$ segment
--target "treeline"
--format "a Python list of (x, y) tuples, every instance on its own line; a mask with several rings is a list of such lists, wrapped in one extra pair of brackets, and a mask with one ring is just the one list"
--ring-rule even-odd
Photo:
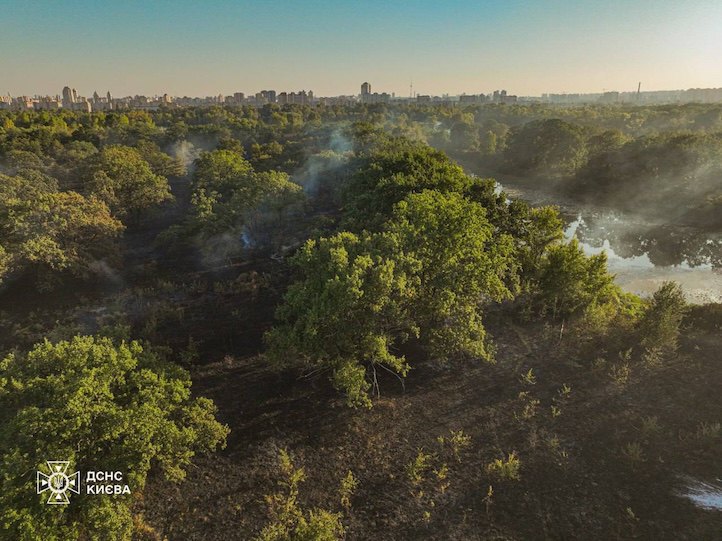
[(527, 186), (552, 194), (559, 194), (586, 204), (602, 205), (621, 211), (636, 214), (665, 223), (699, 226), (709, 231), (719, 231), (722, 226), (722, 128), (716, 122), (657, 130), (605, 129), (605, 122), (601, 119), (596, 123), (550, 118), (533, 120), (514, 126), (473, 118), (470, 113), (464, 113), (465, 117), (451, 127), (449, 142), (431, 140), (433, 144), (446, 149), (474, 168), (497, 172), (510, 182), (521, 181)]
[[(107, 146), (118, 145), (136, 148), (159, 176), (176, 176), (203, 151), (222, 149), (240, 152), (256, 170), (294, 173), (306, 163), (309, 156), (331, 148), (335, 153), (347, 150), (346, 141), (330, 144), (338, 127), (361, 121), (377, 125), (389, 133), (425, 142), (486, 173), (533, 180), (541, 190), (558, 190), (568, 196), (670, 220), (668, 202), (672, 195), (682, 208), (672, 218), (713, 229), (720, 229), (720, 134), (722, 130), (722, 109), (717, 105), (691, 104), (680, 106), (612, 106), (556, 107), (540, 104), (467, 106), (362, 104), (350, 106), (306, 106), (269, 104), (261, 108), (235, 107), (186, 108), (146, 111), (86, 113), (72, 112), (0, 112), (0, 160), (42, 167), (52, 177), (72, 181), (78, 161)], [(159, 149), (177, 159), (174, 164)]]

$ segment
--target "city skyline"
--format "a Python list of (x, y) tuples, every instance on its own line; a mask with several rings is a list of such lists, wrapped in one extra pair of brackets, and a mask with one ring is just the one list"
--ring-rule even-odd
[(459, 0), (443, 3), (422, 1), (386, 4), (373, 0), (368, 3), (316, 1), (301, 4), (285, 1), (270, 3), (217, 1), (212, 6), (182, 1), (104, 3), (75, 0), (61, 3), (4, 1), (0, 5), (5, 20), (14, 22), (0, 36), (2, 84), (1, 92), (15, 95), (56, 94), (58, 86), (72, 80), (84, 95), (105, 88), (118, 95), (149, 95), (198, 96), (229, 95), (241, 89), (300, 88), (309, 83), (320, 96), (358, 94), (360, 81), (370, 80), (381, 91), (407, 97), (412, 80), (415, 93), (435, 95), (490, 92), (495, 88), (507, 88), (521, 96), (536, 96), (546, 93), (599, 93), (610, 90), (635, 91), (640, 80), (644, 90), (668, 90), (722, 86), (722, 65), (717, 60), (722, 54), (722, 6), (710, 0), (624, 3), (616, 0), (601, 4), (587, 1), (515, 2), (503, 4)]
[(384, 92), (372, 91), (372, 84), (366, 81), (360, 85), (360, 93), (356, 95), (318, 96), (312, 90), (292, 92), (269, 89), (247, 95), (243, 92), (235, 92), (231, 95), (206, 96), (202, 97), (172, 96), (166, 93), (161, 96), (147, 96), (139, 94), (115, 97), (108, 91), (102, 96), (95, 90), (91, 97), (85, 97), (69, 86), (62, 87), (62, 95), (46, 95), (22, 96), (0, 95), (0, 110), (40, 110), (49, 111), (64, 109), (87, 112), (140, 109), (147, 110), (188, 106), (245, 105), (260, 107), (267, 104), (286, 105), (334, 105), (394, 103), (444, 104), (452, 106), (462, 106), (488, 104), (540, 103), (561, 104), (619, 104), (648, 105), (678, 103), (722, 103), (722, 88), (713, 88), (640, 92), (641, 83), (636, 91), (628, 92), (609, 91), (602, 93), (580, 94), (544, 94), (540, 97), (520, 97), (503, 89), (487, 93), (434, 96), (427, 94), (417, 94), (404, 97)]
[[(450, 92), (423, 94), (410, 87), (408, 95), (380, 90), (368, 82), (361, 83), (360, 90), (333, 95), (322, 95), (314, 92), (310, 86), (295, 90), (285, 90), (265, 89), (247, 93), (238, 89), (228, 94), (221, 93), (217, 94), (183, 95), (166, 92), (152, 93), (137, 91), (124, 95), (116, 95), (118, 99), (144, 97), (167, 100), (192, 99), (217, 99), (221, 102), (240, 97), (240, 101), (262, 98), (270, 103), (286, 103), (275, 98), (284, 95), (309, 94), (311, 98), (357, 98), (362, 102), (372, 102), (369, 97), (381, 97), (402, 100), (421, 97), (456, 98), (479, 96), (491, 97), (501, 93), (505, 96), (527, 100), (543, 99), (552, 96), (575, 96), (586, 97), (618, 95), (624, 97), (639, 95), (670, 94), (680, 94), (702, 92), (722, 93), (722, 87), (697, 87), (654, 89), (643, 88), (640, 80), (636, 88), (625, 90), (608, 89), (598, 92), (543, 92), (537, 95), (527, 95), (517, 96), (497, 87), (492, 91), (481, 91), (473, 93), (459, 92)], [(78, 92), (75, 87), (65, 85), (60, 92), (41, 93), (35, 92), (17, 94), (10, 91), (0, 92), (0, 99), (26, 97), (36, 99), (56, 99), (62, 103), (75, 102), (76, 97), (80, 100), (99, 101), (98, 89), (94, 89), (92, 93), (86, 92)], [(109, 88), (101, 92), (102, 96), (110, 101), (110, 96), (114, 94)], [(72, 92), (73, 98), (69, 98)]]

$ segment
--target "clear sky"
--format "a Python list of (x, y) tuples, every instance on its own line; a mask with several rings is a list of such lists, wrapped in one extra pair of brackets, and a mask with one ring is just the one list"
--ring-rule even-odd
[(362, 81), (369, 80), (373, 90), (408, 95), (411, 80), (416, 93), (480, 93), (502, 88), (519, 95), (536, 95), (546, 92), (600, 92), (604, 90), (635, 90), (639, 80), (645, 90), (722, 86), (722, 0), (575, 0), (506, 1), (438, 0), (271, 0), (265, 1), (103, 0), (0, 0), (0, 92), (14, 94), (58, 94), (65, 85), (75, 87), (82, 96), (109, 90), (114, 94), (227, 95), (239, 90), (250, 94), (263, 89), (289, 90), (312, 89), (318, 95), (356, 94)]

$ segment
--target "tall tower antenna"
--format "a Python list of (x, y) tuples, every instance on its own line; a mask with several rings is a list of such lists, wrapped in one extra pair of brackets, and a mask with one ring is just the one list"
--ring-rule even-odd
[(637, 95), (637, 99), (641, 98), (640, 97), (641, 85), (641, 80), (638, 85)]
[(410, 84), (410, 92), (409, 97), (412, 98), (413, 98), (413, 82), (411, 79)]

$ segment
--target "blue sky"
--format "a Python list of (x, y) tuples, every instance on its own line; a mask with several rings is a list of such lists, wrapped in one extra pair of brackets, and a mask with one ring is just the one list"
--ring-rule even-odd
[(722, 86), (722, 3), (717, 0), (568, 1), (372, 0), (358, 1), (296, 0), (199, 2), (183, 0), (37, 1), (0, 0), (0, 92), (16, 94), (59, 93), (63, 85), (75, 86), (82, 95), (109, 90), (115, 95), (168, 93), (172, 95), (214, 95), (241, 91), (313, 89), (319, 96), (358, 93), (361, 81), (371, 81), (374, 90), (408, 95), (411, 79), (417, 93), (479, 93), (504, 88), (519, 95), (537, 95), (543, 92), (592, 92), (635, 89), (639, 80), (647, 90)]

